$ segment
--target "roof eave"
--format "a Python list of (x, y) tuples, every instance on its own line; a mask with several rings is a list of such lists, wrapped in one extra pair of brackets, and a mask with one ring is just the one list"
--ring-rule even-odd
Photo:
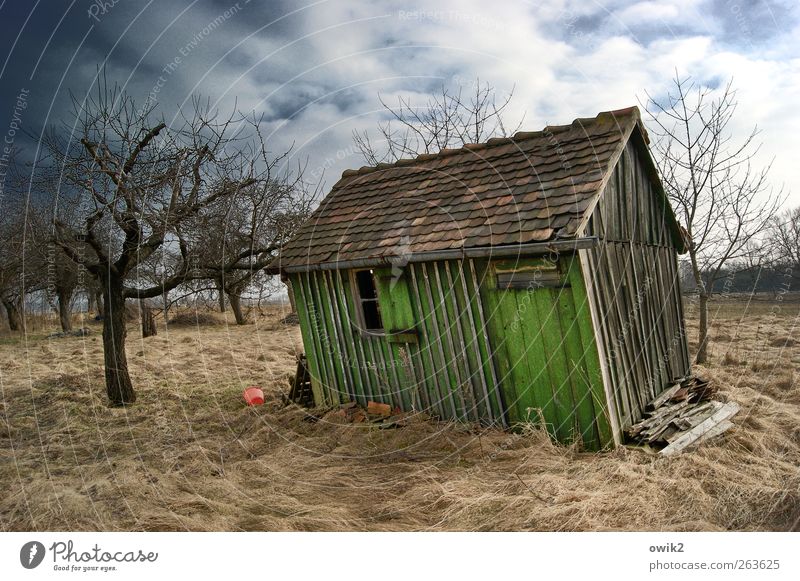
[(305, 272), (321, 270), (342, 270), (354, 268), (374, 268), (397, 265), (399, 260), (402, 264), (450, 260), (461, 260), (473, 258), (501, 258), (543, 255), (552, 253), (573, 252), (578, 250), (594, 248), (599, 242), (598, 237), (582, 237), (524, 244), (520, 244), (466, 248), (412, 253), (410, 256), (401, 256), (388, 255), (376, 257), (368, 257), (350, 260), (283, 266), (278, 270), (287, 273)]

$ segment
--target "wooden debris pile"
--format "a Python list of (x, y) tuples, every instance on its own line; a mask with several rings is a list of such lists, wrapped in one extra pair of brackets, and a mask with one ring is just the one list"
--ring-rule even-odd
[(297, 358), (297, 370), (295, 376), (289, 380), (290, 390), (287, 398), (289, 402), (296, 403), (305, 407), (310, 407), (314, 405), (313, 396), (310, 372), (309, 372), (307, 360), (305, 354), (300, 354)]
[(673, 455), (710, 439), (723, 433), (733, 426), (729, 419), (739, 412), (739, 406), (733, 402), (725, 403), (709, 399), (716, 391), (708, 382), (694, 376), (666, 389), (646, 406), (646, 417), (640, 422), (629, 427), (626, 434), (636, 443), (664, 446), (660, 453), (666, 456)]

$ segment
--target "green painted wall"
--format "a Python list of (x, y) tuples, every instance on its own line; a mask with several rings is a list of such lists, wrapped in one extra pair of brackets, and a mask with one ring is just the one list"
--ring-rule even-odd
[(548, 262), (547, 258), (500, 262), (485, 266), (486, 277), (482, 289), (483, 300), (491, 314), (488, 327), (495, 350), (494, 355), (511, 422), (544, 421), (547, 428), (561, 442), (581, 441), (588, 449), (597, 449), (613, 442), (607, 411), (599, 358), (595, 341), (586, 293), (577, 257), (562, 257), (557, 262), (561, 286), (521, 289), (497, 290), (497, 272), (523, 266), (533, 267)]
[(291, 275), (317, 405), (328, 405), (353, 400), (363, 404), (372, 399), (408, 410), (424, 410), (438, 417), (500, 425), (543, 421), (549, 431), (562, 442), (581, 441), (587, 449), (597, 449), (612, 443), (598, 356), (585, 290), (577, 257), (563, 256), (549, 266), (557, 268), (560, 276), (558, 287), (498, 289), (497, 272), (540, 268), (544, 259), (509, 261), (470, 260), (423, 263), (374, 270), (385, 333), (377, 336), (361, 332), (349, 271), (324, 271)]

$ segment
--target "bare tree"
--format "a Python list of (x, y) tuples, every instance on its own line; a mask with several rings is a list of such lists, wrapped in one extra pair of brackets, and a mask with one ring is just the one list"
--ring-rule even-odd
[(31, 274), (25, 263), (26, 238), (24, 214), (19, 204), (4, 205), (0, 222), (0, 302), (3, 306), (6, 313), (10, 330), (15, 331), (25, 331), (25, 316), (24, 301)]
[[(75, 106), (75, 126), (79, 132), (78, 141), (59, 138), (53, 131), (43, 139), (53, 165), (63, 182), (83, 191), (81, 229), (56, 221), (56, 241), (70, 259), (83, 265), (102, 285), (104, 310), (103, 338), (107, 395), (114, 406), (135, 402), (135, 392), (129, 375), (125, 349), (125, 299), (141, 300), (162, 295), (195, 275), (196, 258), (190, 254), (190, 228), (197, 216), (220, 205), (244, 189), (255, 186), (266, 179), (266, 169), (260, 164), (267, 147), (259, 137), (255, 121), (236, 113), (223, 118), (206, 103), (194, 98), (189, 110), (182, 112), (175, 126), (167, 126), (164, 120), (154, 119), (155, 104), (140, 109), (128, 95), (101, 82), (96, 95)], [(156, 285), (142, 286), (138, 270), (165, 245), (175, 249), (180, 258), (176, 270)]]
[[(27, 229), (31, 237), (30, 251), (26, 258), (27, 268), (33, 271), (34, 279), (29, 287), (29, 291), (41, 291), (49, 304), (56, 309), (62, 331), (67, 332), (72, 330), (72, 307), (75, 296), (86, 279), (86, 274), (81, 267), (65, 255), (54, 241), (53, 216), (64, 223), (74, 224), (74, 200), (66, 196), (59, 199), (51, 189), (46, 191), (32, 191), (26, 205), (26, 215)], [(30, 180), (24, 179), (26, 189)]]
[(62, 331), (67, 332), (72, 330), (72, 321), (73, 301), (79, 286), (79, 266), (72, 262), (54, 245), (50, 242), (38, 247), (46, 252), (45, 261), (47, 272), (47, 281), (46, 292), (51, 304), (55, 303)]
[(510, 135), (518, 130), (522, 121), (509, 131), (503, 118), (513, 96), (513, 89), (504, 98), (498, 99), (495, 89), (487, 83), (481, 83), (478, 78), (470, 87), (459, 86), (453, 93), (443, 85), (439, 94), (433, 95), (423, 106), (414, 106), (409, 98), (399, 97), (396, 106), (389, 105), (379, 96), (381, 104), (390, 117), (389, 121), (379, 124), (377, 140), (372, 139), (366, 131), (352, 134), (356, 146), (368, 164), (373, 165), (385, 162), (391, 162), (425, 153), (436, 153), (443, 149), (461, 147), (466, 144), (483, 142), (492, 137)]
[(649, 95), (645, 107), (648, 113), (655, 138), (654, 148), (664, 187), (688, 235), (688, 252), (691, 269), (699, 294), (699, 343), (696, 362), (707, 362), (709, 335), (708, 305), (715, 283), (729, 266), (742, 262), (752, 263), (753, 242), (762, 234), (782, 201), (781, 191), (775, 194), (766, 182), (771, 164), (759, 169), (752, 166), (760, 145), (755, 142), (759, 131), (755, 127), (741, 142), (735, 142), (731, 133), (731, 123), (736, 112), (737, 104), (732, 81), (716, 92), (695, 83), (688, 77), (681, 77), (676, 73), (672, 87), (665, 98), (657, 99)]
[(194, 231), (201, 233), (197, 240), (201, 276), (212, 281), (217, 289), (220, 311), (224, 312), (225, 294), (237, 324), (247, 324), (247, 318), (242, 308), (242, 298), (254, 281), (273, 260), (277, 252), (309, 214), (312, 202), (319, 191), (310, 188), (303, 180), (303, 167), (290, 174), (284, 173), (273, 177), (282, 158), (263, 161), (268, 175), (262, 182), (241, 190), (221, 204), (200, 214)]
[(800, 207), (788, 210), (774, 218), (769, 237), (769, 246), (773, 254), (773, 258), (776, 263), (791, 268), (795, 278), (800, 277)]
[(18, 152), (12, 149), (7, 169), (4, 176), (0, 198), (0, 301), (6, 313), (10, 330), (24, 332), (26, 328), (25, 305), (25, 298), (37, 281), (41, 280), (41, 272), (36, 272), (31, 261), (32, 243), (32, 233), (27, 216), (24, 192), (24, 180), (17, 158)]
[(156, 326), (152, 307), (147, 299), (140, 299), (139, 304), (141, 323), (142, 337), (146, 338), (157, 335), (157, 326)]

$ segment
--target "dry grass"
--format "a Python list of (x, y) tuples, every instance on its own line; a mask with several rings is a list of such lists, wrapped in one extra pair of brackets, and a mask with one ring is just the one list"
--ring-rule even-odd
[[(4, 530), (717, 530), (786, 530), (796, 526), (800, 510), (800, 402), (797, 308), (786, 304), (777, 311), (750, 315), (740, 306), (717, 312), (717, 329), (727, 336), (714, 339), (711, 364), (696, 371), (716, 381), (724, 397), (738, 401), (743, 410), (728, 435), (692, 453), (665, 460), (643, 449), (623, 448), (608, 453), (590, 454), (552, 444), (541, 432), (511, 433), (419, 419), (406, 427), (390, 430), (312, 420), (298, 407), (281, 408), (276, 399), (291, 374), (300, 340), (298, 328), (279, 324), (281, 313), (273, 312), (244, 328), (192, 326), (161, 328), (157, 337), (142, 341), (131, 327), (128, 353), (140, 401), (127, 409), (110, 409), (105, 404), (100, 367), (102, 349), (98, 332), (89, 337), (47, 340), (40, 334), (22, 340), (1, 335), (0, 469), (4, 490), (0, 500), (0, 523)], [(272, 400), (260, 408), (245, 408), (240, 393), (247, 384), (260, 384)]]

